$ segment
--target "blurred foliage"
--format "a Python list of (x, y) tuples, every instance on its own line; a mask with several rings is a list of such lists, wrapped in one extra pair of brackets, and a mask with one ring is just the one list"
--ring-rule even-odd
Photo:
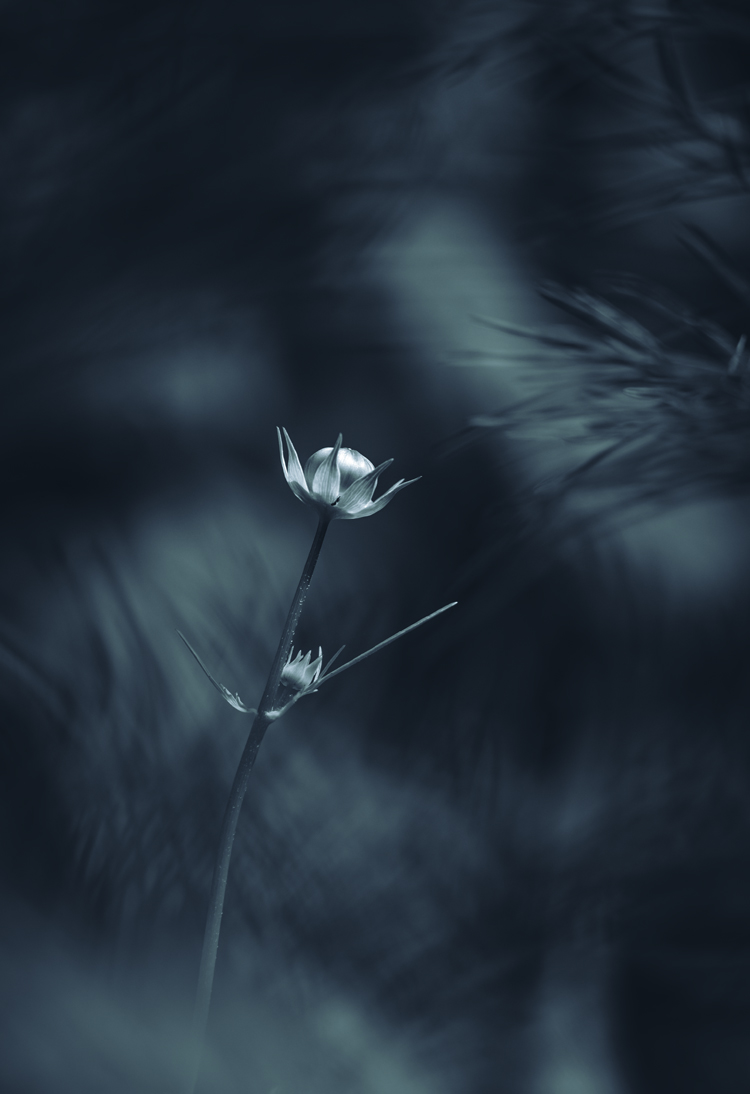
[[(475, 426), (515, 430), (540, 422), (578, 427), (564, 438), (570, 444), (597, 448), (559, 475), (538, 484), (541, 492), (618, 488), (617, 504), (630, 495), (632, 499), (682, 494), (685, 490), (706, 492), (746, 490), (750, 482), (749, 392), (747, 339), (694, 312), (679, 299), (631, 274), (608, 278), (608, 294), (648, 313), (644, 321), (615, 305), (612, 300), (582, 288), (570, 289), (551, 282), (541, 287), (542, 296), (578, 320), (578, 324), (527, 329), (487, 319), (500, 330), (531, 342), (537, 350), (525, 360), (534, 366), (533, 382), (544, 389), (534, 398), (494, 414), (475, 417)], [(571, 382), (571, 370), (580, 382)]]
[[(536, 137), (545, 137), (544, 164), (557, 170), (528, 197), (542, 209), (525, 230), (559, 276), (538, 285), (543, 300), (565, 313), (566, 323), (525, 328), (489, 318), (481, 319), (505, 335), (497, 363), (522, 362), (530, 397), (496, 413), (475, 416), (472, 426), (502, 430), (507, 437), (557, 437), (570, 452), (558, 460), (558, 470), (536, 484), (539, 521), (554, 521), (564, 512), (567, 531), (604, 527), (626, 509), (706, 497), (745, 495), (750, 484), (750, 455), (747, 333), (750, 289), (746, 220), (750, 157), (750, 16), (740, 5), (677, 2), (658, 7), (635, 3), (531, 5), (507, 37), (525, 51), (534, 94), (549, 104), (552, 120)], [(603, 253), (609, 267), (622, 266), (616, 274), (596, 269)], [(508, 349), (508, 334), (518, 339), (519, 350)], [(727, 196), (740, 201), (736, 207), (720, 204)], [(644, 221), (636, 235), (623, 228)], [(674, 288), (659, 282), (665, 274)]]

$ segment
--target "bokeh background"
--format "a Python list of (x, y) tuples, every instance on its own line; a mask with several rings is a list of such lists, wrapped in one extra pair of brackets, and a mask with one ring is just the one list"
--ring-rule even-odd
[(230, 881), (202, 1089), (220, 1094), (734, 1094), (750, 1082), (750, 756), (748, 752), (748, 307), (750, 303), (750, 20), (741, 2), (595, 0), (278, 0), (273, 4), (227, 0), (5, 0), (0, 6), (1, 461), (0, 688), (1, 1089), (16, 1094), (179, 1092), (213, 856), (247, 722), (212, 690), (175, 634), (182, 629), (220, 680), (250, 705), (258, 698), (315, 523), (282, 482), (274, 426), (285, 425), (303, 458), (337, 436), (402, 477), (423, 476), (374, 519), (333, 525), (299, 632), (302, 646), (356, 653), (454, 598), (459, 607), (300, 704), (266, 737), (244, 809)]

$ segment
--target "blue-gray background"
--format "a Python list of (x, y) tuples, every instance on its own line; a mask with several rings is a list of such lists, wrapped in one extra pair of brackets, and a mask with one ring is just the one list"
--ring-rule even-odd
[[(180, 627), (221, 680), (250, 706), (258, 697), (315, 522), (282, 482), (274, 426), (286, 425), (303, 459), (337, 436), (376, 462), (395, 456), (389, 476), (423, 477), (374, 518), (331, 528), (301, 628), (302, 646), (355, 653), (453, 598), (459, 607), (298, 706), (265, 740), (242, 819), (229, 890), (206, 1064), (206, 1091), (325, 1094), (730, 1094), (750, 1081), (750, 840), (747, 665), (748, 597), (744, 359), (706, 357), (705, 340), (740, 339), (746, 322), (749, 25), (739, 4), (402, 1), (5, 2), (0, 7), (0, 314), (2, 541), (0, 821), (2, 1089), (27, 1094), (178, 1090), (217, 830), (246, 727), (203, 678), (175, 634)], [(612, 323), (585, 354), (569, 333), (579, 323), (536, 292), (539, 281), (594, 289), (603, 270), (651, 280), (679, 302), (652, 360), (618, 342), (616, 367), (647, 376), (609, 389)], [(610, 444), (642, 428), (643, 447), (591, 487), (587, 464)], [(478, 322), (477, 316), (552, 334), (542, 344)]]

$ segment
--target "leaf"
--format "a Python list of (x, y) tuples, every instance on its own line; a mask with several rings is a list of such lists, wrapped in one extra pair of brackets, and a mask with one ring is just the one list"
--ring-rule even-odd
[(657, 338), (633, 318), (628, 316), (608, 302), (580, 288), (569, 290), (552, 282), (542, 282), (537, 289), (543, 297), (582, 320), (640, 351), (645, 352), (658, 357), (662, 357), (662, 348)]
[(710, 236), (695, 225), (683, 223), (684, 234), (677, 236), (683, 246), (711, 268), (723, 283), (745, 304), (750, 304), (750, 281), (737, 271), (729, 258)]
[(193, 656), (205, 674), (216, 689), (230, 706), (243, 713), (257, 713), (254, 709), (245, 707), (241, 701), (238, 694), (234, 694), (216, 680), (205, 665), (199, 656), (182, 633), (178, 629), (177, 633)]

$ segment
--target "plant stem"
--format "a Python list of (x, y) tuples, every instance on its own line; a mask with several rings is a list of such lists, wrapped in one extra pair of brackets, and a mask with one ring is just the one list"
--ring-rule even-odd
[(444, 612), (457, 605), (458, 601), (450, 603), (385, 639), (368, 650), (333, 670), (322, 675), (317, 682), (315, 690), (319, 689), (322, 684), (352, 667), (419, 627), (433, 619)]
[(275, 703), (282, 670), (291, 650), (296, 630), (329, 522), (326, 518), (320, 518), (313, 542), (291, 605), (264, 691), (236, 772), (223, 820), (216, 863), (213, 877), (198, 980), (192, 1032), (192, 1050), (188, 1088), (188, 1094), (194, 1094), (198, 1079), (202, 1052), (210, 1005), (230, 860), (240, 812), (256, 757), (266, 731), (272, 720), (270, 716)]

